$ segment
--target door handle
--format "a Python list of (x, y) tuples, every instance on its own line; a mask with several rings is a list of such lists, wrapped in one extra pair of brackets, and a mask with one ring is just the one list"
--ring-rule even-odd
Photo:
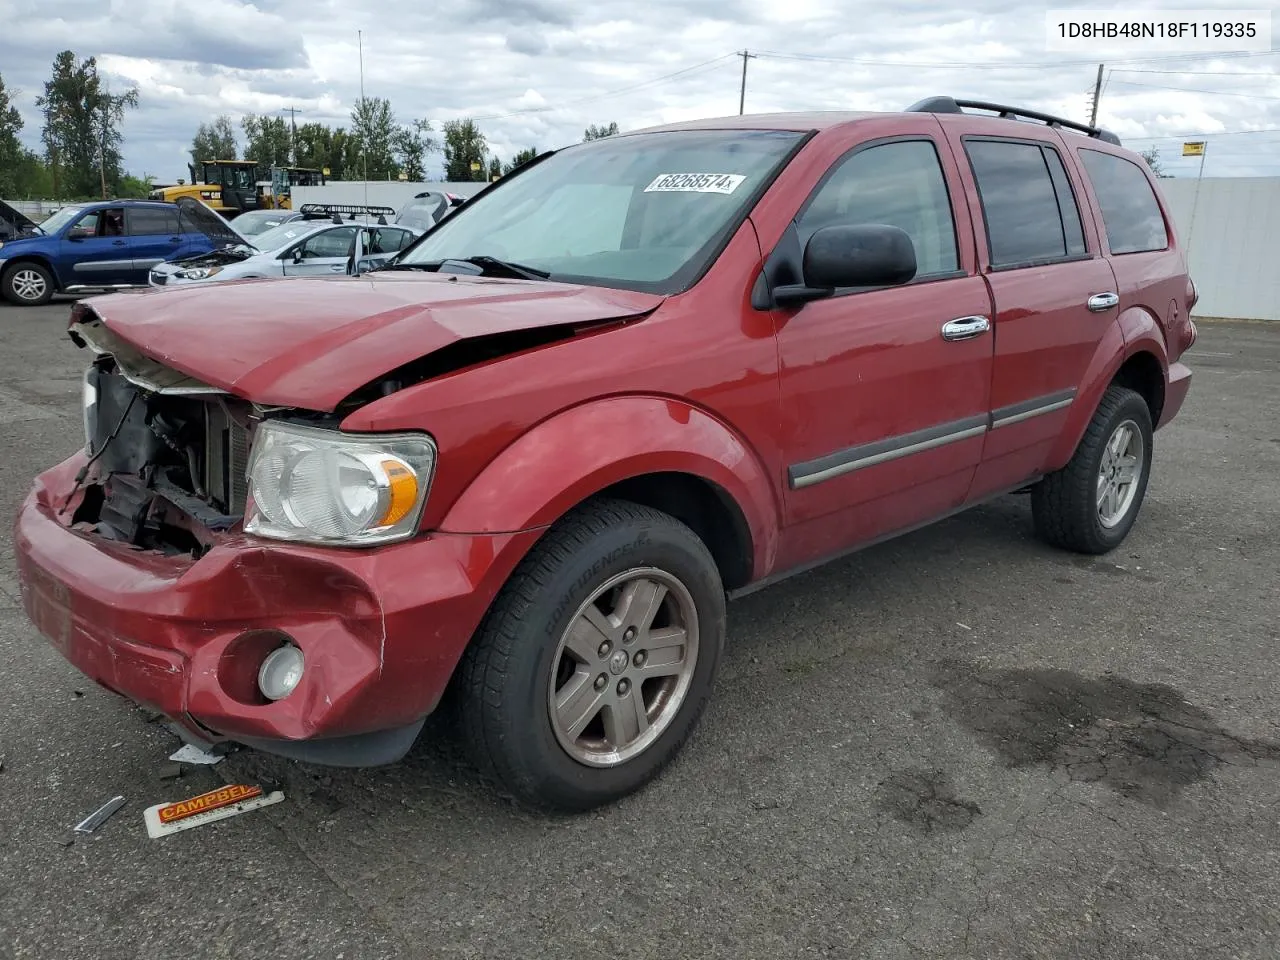
[(122, 239), (118, 239), (113, 241), (113, 246), (122, 246), (126, 244), (126, 241)]
[(968, 316), (954, 319), (943, 324), (941, 329), (943, 339), (950, 341), (957, 341), (969, 339), (982, 335), (990, 329), (990, 320), (984, 316)]
[(1088, 309), (1092, 312), (1103, 312), (1116, 306), (1119, 302), (1119, 296), (1113, 292), (1107, 292), (1090, 296), (1087, 302)]
[(339, 265), (335, 264), (330, 266), (331, 272), (345, 272), (346, 268), (345, 265)]

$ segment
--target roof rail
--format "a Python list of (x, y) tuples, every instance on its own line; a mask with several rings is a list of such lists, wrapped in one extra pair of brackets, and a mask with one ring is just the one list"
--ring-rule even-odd
[(381, 217), (394, 217), (396, 213), (395, 209), (388, 206), (320, 203), (305, 203), (300, 206), (298, 211), (304, 219), (339, 219), (344, 216), (349, 219), (353, 219), (358, 216)]
[(935, 96), (920, 101), (907, 108), (906, 112), (949, 114), (963, 114), (966, 108), (994, 112), (1002, 119), (1025, 119), (1038, 120), (1052, 127), (1062, 127), (1074, 130), (1117, 146), (1122, 145), (1118, 135), (1106, 130), (1037, 111), (984, 101), (968, 100), (959, 100), (946, 96)]

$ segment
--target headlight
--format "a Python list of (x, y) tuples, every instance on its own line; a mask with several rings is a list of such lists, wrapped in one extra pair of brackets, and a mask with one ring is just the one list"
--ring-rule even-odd
[(177, 271), (175, 276), (182, 279), (195, 280), (201, 280), (206, 279), (220, 272), (222, 268), (218, 266), (203, 268), (195, 268)]
[(434, 471), (436, 452), (435, 443), (425, 434), (360, 435), (266, 420), (256, 431), (248, 469), (250, 504), (244, 528), (247, 533), (283, 540), (356, 546), (378, 544), (410, 537), (416, 532)]

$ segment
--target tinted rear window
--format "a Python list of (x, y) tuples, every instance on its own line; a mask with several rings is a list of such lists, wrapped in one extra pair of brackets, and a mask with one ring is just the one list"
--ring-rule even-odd
[(1094, 150), (1081, 149), (1080, 154), (1098, 200), (1108, 238), (1109, 248), (1114, 255), (1166, 249), (1168, 245), (1167, 231), (1159, 205), (1149, 180), (1137, 164), (1126, 159)]
[(996, 267), (1048, 262), (1078, 255), (1084, 252), (1079, 213), (1065, 178), (1057, 186), (1049, 164), (1062, 162), (1054, 149), (1027, 142), (967, 140), (965, 147), (977, 182), (987, 228), (991, 261)]

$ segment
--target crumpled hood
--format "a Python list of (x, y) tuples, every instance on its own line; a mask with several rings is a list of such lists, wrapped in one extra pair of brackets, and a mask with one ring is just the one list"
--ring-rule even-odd
[(417, 273), (380, 273), (363, 277), (245, 281), (112, 294), (83, 302), (115, 335), (151, 358), (207, 384), (261, 404), (330, 411), (355, 390), (402, 365), (461, 340), (553, 326), (576, 326), (646, 314), (661, 304), (663, 296), (570, 284)]

